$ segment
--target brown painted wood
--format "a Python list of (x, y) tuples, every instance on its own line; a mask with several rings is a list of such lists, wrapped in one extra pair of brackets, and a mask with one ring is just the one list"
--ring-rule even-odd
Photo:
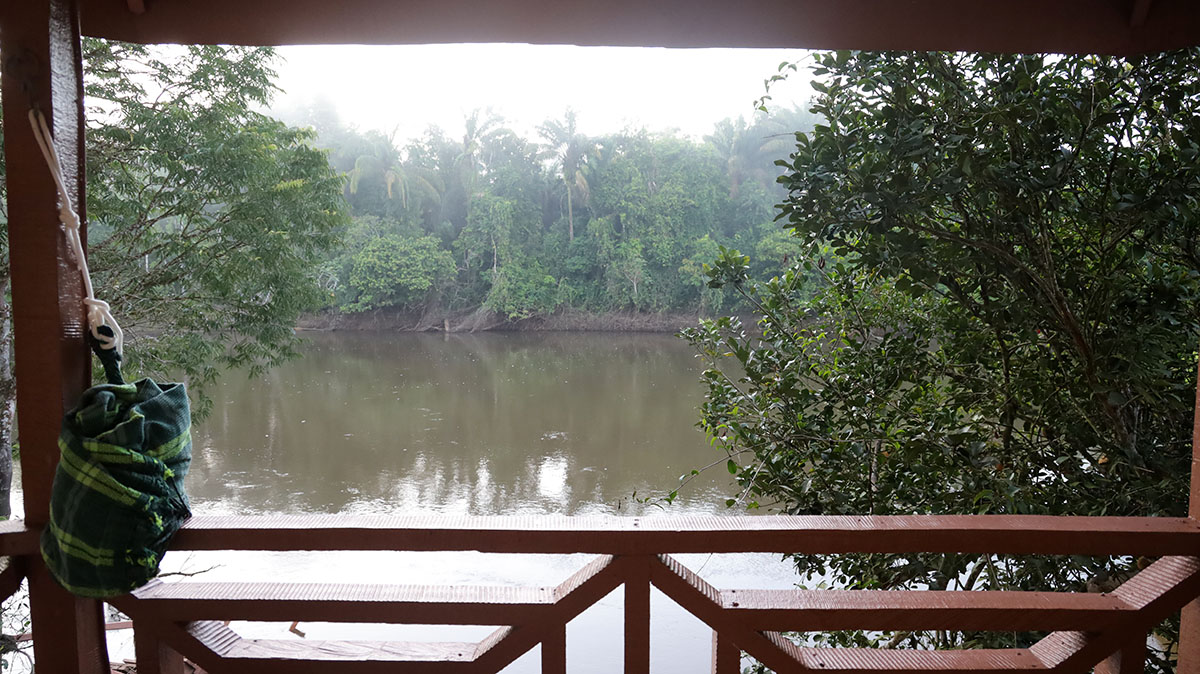
[(558, 587), (561, 596), (540, 620), (518, 627), (499, 630), (478, 646), (474, 672), (482, 673), (499, 671), (536, 645), (557, 632), (564, 625), (621, 585), (629, 571), (628, 559), (601, 557), (590, 563)]
[(18, 591), (26, 576), (27, 560), (20, 557), (9, 557), (7, 560), (7, 565), (0, 573), (0, 602), (11, 596)]
[(722, 608), (755, 629), (780, 631), (873, 630), (934, 630), (1029, 631), (1079, 630), (1102, 631), (1128, 617), (1136, 608), (1110, 594), (999, 591), (987, 592), (788, 590), (726, 590), (719, 593)]
[(714, 631), (712, 637), (712, 674), (741, 674), (741, 651), (733, 642)]
[(1158, 560), (1119, 587), (1112, 594), (1133, 607), (1134, 611), (1105, 633), (1073, 631), (1063, 631), (1052, 633), (1031, 647), (1031, 651), (1048, 666), (1067, 671), (1082, 671), (1097, 664), (1128, 642), (1129, 635), (1143, 635), (1173, 612), (1200, 594), (1200, 557), (1166, 557)]
[(577, 517), (386, 517), (342, 515), (301, 515), (293, 516), (196, 516), (186, 523), (171, 545), (175, 550), (474, 550), (488, 552), (571, 553), (581, 552), (626, 555), (693, 552), (779, 552), (830, 553), (855, 552), (937, 552), (1088, 555), (1133, 554), (1152, 556), (1193, 553), (1200, 548), (1200, 522), (1185, 518), (1062, 517), (1040, 516), (905, 516)]
[(259, 44), (512, 42), (689, 47), (759, 47), (1084, 52), (1124, 52), (1168, 49), (1196, 44), (1200, 18), (1192, 0), (1160, 0), (1138, 30), (1130, 27), (1129, 3), (1112, 0), (908, 0), (745, 0), (738, 2), (668, 0), (595, 3), (584, 0), (559, 0), (551, 11), (535, 0), (496, 0), (486, 3), (452, 0), (435, 3), (396, 2), (389, 0), (212, 0), (201, 2), (166, 0), (148, 3), (144, 14), (132, 14), (123, 0), (84, 0), (87, 34), (132, 41)]
[(184, 674), (184, 660), (182, 656), (161, 641), (148, 630), (141, 630), (135, 629), (134, 640), (138, 674)]
[(1139, 28), (1144, 24), (1150, 12), (1154, 0), (1134, 0), (1132, 9), (1130, 13), (1130, 18), (1129, 23), (1132, 28)]
[[(83, 150), (82, 73), (77, 5), (72, 0), (25, 0), (0, 4), (0, 61), (3, 65), (4, 152), (7, 165), (9, 234), (17, 398), (21, 416), (23, 508), (31, 529), (38, 530), (48, 521), (50, 488), (58, 459), (57, 436), (64, 411), (73, 405), (90, 380), (90, 358), (83, 338), (84, 312), (80, 277), (70, 261), (58, 216), (58, 196), (54, 182), (33, 137), (27, 114), (32, 106), (40, 110), (49, 123), (72, 198), (83, 216)], [(38, 556), (32, 556), (29, 573), (32, 624), (45, 627), (33, 644), (39, 672), (99, 673), (109, 671), (100, 602), (73, 598), (55, 584)]]
[(909, 674), (915, 672), (935, 672), (941, 674), (1002, 674), (1017, 671), (1047, 671), (1045, 664), (1027, 649), (935, 651), (902, 649), (806, 648), (798, 647), (777, 632), (768, 632), (764, 636), (797, 663), (800, 669), (793, 671), (809, 671), (818, 670), (823, 673), (848, 674), (867, 672), (874, 674)]
[(1124, 647), (1098, 664), (1095, 668), (1095, 674), (1142, 674), (1145, 670), (1147, 635), (1134, 632), (1133, 638), (1127, 639)]
[(651, 563), (651, 580), (653, 585), (682, 607), (704, 622), (711, 628), (732, 640), (743, 650), (779, 674), (807, 671), (792, 655), (789, 651), (748, 626), (731, 618), (729, 613), (721, 609), (719, 591), (671, 557), (663, 555)]
[(551, 630), (547, 637), (543, 640), (541, 648), (541, 664), (542, 674), (566, 674), (566, 628), (565, 623), (560, 630)]
[(19, 520), (0, 521), (0, 556), (6, 556), (29, 555), (37, 553), (39, 549), (39, 531), (27, 528), (24, 522)]
[[(1200, 674), (1200, 601), (1194, 601), (1182, 608), (1178, 653), (1177, 670), (1178, 674)], [(1192, 453), (1192, 460), (1190, 476), (1189, 516), (1194, 519), (1200, 519), (1200, 363), (1198, 363), (1197, 389), (1193, 422)]]
[(650, 600), (650, 557), (645, 557), (629, 558), (630, 571), (625, 580), (624, 587), (624, 674), (648, 674), (650, 658), (650, 623), (651, 619)]
[(295, 583), (188, 582), (168, 583), (154, 582), (113, 603), (128, 614), (175, 621), (212, 620), (372, 622), (406, 624), (519, 624), (536, 620), (552, 606), (557, 598), (555, 588), (445, 586), (406, 586)]
[(163, 623), (156, 626), (157, 631), (168, 636), (172, 645), (179, 646), (186, 656), (199, 664), (207, 671), (237, 674), (268, 674), (301, 673), (328, 674), (334, 666), (337, 672), (353, 674), (381, 674), (395, 672), (400, 665), (405, 672), (417, 674), (468, 672), (476, 645), (468, 643), (446, 643), (293, 641), (255, 640), (242, 638), (218, 621), (190, 623), (184, 629), (172, 623)]
[(5, 159), (7, 163), (9, 233), (16, 375), (21, 413), (22, 475), (26, 521), (36, 530), (48, 520), (50, 487), (58, 459), (57, 439), (63, 413), (74, 404), (90, 382), (90, 357), (84, 339), (84, 311), (80, 278), (70, 259), (58, 215), (58, 197), (54, 182), (32, 134), (27, 115), (32, 105), (45, 115), (52, 130), (73, 203), (82, 205), (82, 104), (78, 25), (74, 3), (69, 0), (31, 0), (4, 4), (3, 29)]

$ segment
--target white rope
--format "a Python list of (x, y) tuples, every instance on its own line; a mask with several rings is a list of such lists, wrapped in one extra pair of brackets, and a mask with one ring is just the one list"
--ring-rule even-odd
[[(60, 200), (59, 218), (65, 230), (67, 241), (74, 255), (82, 280), (86, 297), (83, 302), (87, 310), (87, 317), (91, 335), (107, 350), (115, 349), (119, 355), (123, 350), (123, 333), (107, 303), (95, 297), (80, 234), (80, 220), (72, 206), (52, 136), (44, 116), (37, 109), (30, 109), (29, 118), (34, 136), (56, 184)], [(106, 324), (113, 332), (113, 336), (103, 335), (98, 329)]]

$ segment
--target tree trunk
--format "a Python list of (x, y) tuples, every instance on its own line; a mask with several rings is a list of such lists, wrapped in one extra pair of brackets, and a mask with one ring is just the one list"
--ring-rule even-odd
[(564, 173), (564, 183), (566, 184), (567, 192), (568, 219), (569, 233), (569, 242), (573, 242), (573, 215), (572, 192), (571, 185), (568, 183)]

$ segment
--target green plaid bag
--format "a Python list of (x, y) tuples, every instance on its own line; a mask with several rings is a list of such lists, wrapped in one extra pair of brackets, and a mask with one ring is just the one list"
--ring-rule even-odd
[(122, 381), (116, 352), (99, 352), (110, 383), (93, 387), (85, 392), (79, 406), (65, 416), (59, 442), (61, 457), (52, 486), (49, 522), (41, 537), (41, 553), (54, 578), (67, 590), (81, 596), (103, 598), (124, 594), (157, 576), (160, 561), (173, 535), (191, 514), (183, 484), (191, 459), (190, 414), (185, 385), (174, 383), (161, 386), (148, 378), (129, 385)]

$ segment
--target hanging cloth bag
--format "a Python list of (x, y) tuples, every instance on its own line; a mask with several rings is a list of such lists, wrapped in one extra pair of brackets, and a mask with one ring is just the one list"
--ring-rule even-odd
[(120, 369), (123, 335), (107, 304), (94, 296), (79, 231), (79, 219), (71, 205), (48, 125), (38, 110), (29, 111), (34, 133), (60, 194), (60, 219), (83, 280), (92, 347), (103, 365), (108, 383), (87, 389), (77, 407), (65, 414), (59, 439), (60, 458), (51, 489), (50, 520), (41, 537), (41, 553), (51, 574), (68, 591), (85, 597), (106, 598), (127, 593), (154, 578), (171, 538), (191, 513), (183, 484), (191, 459), (190, 412), (185, 386), (180, 383), (160, 385), (149, 379), (125, 384)]
[(96, 348), (108, 376), (108, 383), (87, 389), (77, 407), (66, 414), (59, 439), (60, 459), (52, 486), (49, 524), (42, 534), (40, 551), (51, 573), (64, 588), (77, 595), (102, 598), (124, 594), (154, 579), (171, 538), (191, 513), (183, 484), (191, 459), (190, 414), (185, 385), (178, 383), (160, 385), (149, 378), (126, 384), (121, 377), (117, 352)]

